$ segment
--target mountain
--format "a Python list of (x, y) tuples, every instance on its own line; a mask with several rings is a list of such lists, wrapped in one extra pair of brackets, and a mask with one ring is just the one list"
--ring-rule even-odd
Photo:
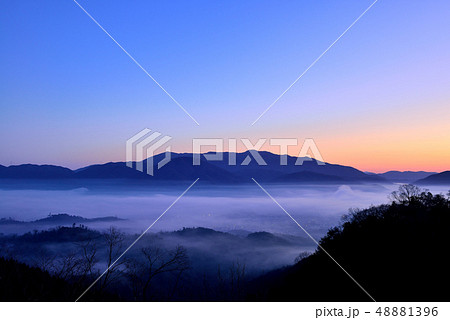
[(154, 176), (146, 174), (148, 159), (143, 161), (143, 172), (136, 170), (136, 163), (133, 163), (133, 168), (127, 167), (125, 162), (108, 163), (100, 165), (92, 165), (75, 171), (74, 178), (85, 179), (133, 179), (165, 181), (176, 180), (187, 180), (191, 181), (199, 178), (201, 181), (229, 183), (234, 182), (239, 182), (241, 179), (221, 168), (214, 165), (202, 158), (199, 166), (192, 166), (193, 158), (192, 154), (180, 154), (172, 153), (171, 161), (158, 170), (157, 165), (164, 156), (158, 155), (152, 158)]
[(58, 166), (50, 165), (43, 165), (25, 164), (20, 165), (12, 165), (8, 167), (1, 166), (0, 171), (0, 178), (11, 179), (65, 179), (70, 178), (74, 175), (73, 171), (67, 168)]
[(287, 245), (290, 243), (287, 240), (268, 232), (255, 232), (247, 235), (246, 239), (258, 245), (274, 246), (279, 245)]
[(421, 179), (415, 182), (417, 184), (433, 184), (437, 185), (440, 184), (444, 184), (449, 185), (450, 183), (450, 171), (445, 171), (443, 172), (431, 175), (423, 179)]
[(190, 240), (195, 240), (201, 242), (215, 242), (216, 244), (220, 242), (226, 242), (226, 245), (233, 245), (242, 247), (246, 245), (254, 249), (261, 246), (265, 247), (276, 246), (288, 246), (308, 243), (308, 239), (300, 237), (296, 237), (290, 240), (284, 235), (277, 235), (267, 232), (250, 232), (244, 236), (245, 235), (236, 235), (228, 232), (224, 232), (202, 227), (198, 227), (196, 228), (184, 228), (177, 231), (160, 233), (159, 236), (164, 238), (165, 237), (176, 236), (183, 240), (183, 242)]
[(431, 175), (436, 174), (436, 172), (414, 171), (389, 171), (381, 174), (377, 174), (378, 176), (386, 179), (393, 182), (401, 182), (405, 183), (417, 181), (418, 180), (423, 179)]
[(123, 220), (119, 218), (110, 216), (104, 217), (90, 218), (86, 218), (79, 216), (64, 214), (50, 214), (48, 217), (28, 222), (11, 219), (6, 219), (4, 218), (0, 219), (0, 225), (21, 224), (30, 224), (37, 225), (35, 224), (54, 225), (61, 225), (77, 223), (102, 222), (107, 222)]
[[(164, 153), (153, 156), (141, 162), (144, 172), (136, 170), (137, 161), (132, 163), (132, 168), (126, 166), (126, 162), (111, 162), (103, 164), (96, 164), (81, 168), (74, 171), (63, 167), (47, 165), (13, 165), (8, 167), (0, 166), (0, 179), (68, 180), (75, 181), (98, 179), (118, 179), (130, 181), (176, 181), (187, 180), (191, 181), (197, 178), (204, 182), (215, 183), (250, 183), (252, 178), (265, 182), (290, 183), (303, 183), (307, 182), (322, 183), (349, 183), (372, 182), (386, 182), (382, 176), (367, 174), (352, 167), (327, 163), (321, 166), (313, 159), (279, 155), (268, 152), (258, 152), (264, 162), (260, 165), (253, 157), (254, 150), (240, 153), (222, 153), (222, 161), (207, 160), (213, 153), (200, 154), (200, 165), (193, 165), (194, 154), (188, 153), (171, 153), (171, 160), (158, 170), (158, 165), (165, 156)], [(153, 176), (146, 174), (147, 163), (153, 163)], [(279, 164), (285, 156), (286, 165)], [(228, 163), (231, 159), (235, 159), (234, 163)]]
[[(251, 157), (252, 150), (240, 153), (230, 153), (226, 152), (222, 153), (223, 160), (210, 162), (241, 177), (249, 179), (254, 178), (260, 181), (272, 182), (270, 181), (283, 182), (326, 181), (332, 182), (342, 179), (347, 181), (362, 182), (385, 182), (386, 180), (381, 177), (369, 175), (352, 167), (327, 163), (320, 166), (316, 160), (308, 157), (301, 158), (285, 155), (286, 159), (286, 165), (280, 165), (281, 157), (283, 156), (264, 151), (260, 151), (259, 153), (264, 161), (265, 165), (260, 165)], [(236, 158), (236, 165), (229, 165), (229, 157)], [(247, 165), (243, 164), (246, 158), (252, 159)], [(207, 153), (206, 155), (215, 153)], [(303, 164), (295, 164), (298, 162)]]
[[(83, 179), (149, 179), (153, 177), (141, 171), (136, 170), (136, 162), (132, 162), (132, 168), (128, 167), (125, 162), (108, 162), (110, 163), (92, 165), (75, 170), (74, 178)], [(158, 172), (156, 165), (158, 163), (164, 158), (164, 153), (148, 158), (154, 161), (155, 165), (153, 166), (154, 172)], [(184, 154), (171, 153), (171, 157), (172, 161)], [(147, 160), (143, 160), (143, 170), (146, 171)]]
[(32, 221), (22, 221), (9, 218), (0, 218), (0, 234), (23, 234), (32, 230), (45, 230), (49, 228), (64, 226), (82, 225), (89, 226), (102, 226), (119, 223), (125, 220), (116, 217), (110, 216), (91, 218), (85, 218), (80, 216), (64, 214), (51, 214), (44, 218)]
[(202, 155), (200, 159), (200, 165), (196, 166), (193, 165), (193, 157), (192, 153), (187, 155), (179, 156), (174, 158), (168, 163), (160, 169), (155, 168), (154, 170), (155, 174), (154, 179), (159, 180), (188, 180), (192, 181), (198, 177), (201, 181), (205, 181), (219, 183), (228, 183), (245, 182), (242, 178), (226, 170), (215, 165), (211, 162), (206, 160)]
[(148, 175), (144, 173), (128, 167), (126, 165), (124, 162), (108, 162), (110, 163), (92, 165), (79, 169), (74, 172), (74, 178), (85, 179), (146, 179)]

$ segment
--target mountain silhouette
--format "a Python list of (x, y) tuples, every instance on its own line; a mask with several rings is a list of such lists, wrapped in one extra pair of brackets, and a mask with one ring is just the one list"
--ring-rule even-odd
[(74, 173), (74, 178), (87, 179), (130, 179), (155, 180), (188, 180), (192, 181), (199, 177), (202, 181), (230, 183), (231, 182), (238, 182), (240, 179), (227, 171), (216, 166), (207, 161), (202, 156), (199, 167), (192, 165), (193, 161), (191, 154), (177, 154), (173, 153), (171, 161), (161, 168), (157, 169), (157, 164), (162, 160), (163, 156), (159, 155), (152, 158), (154, 176), (146, 174), (147, 164), (149, 160), (144, 160), (142, 168), (144, 172), (136, 170), (137, 163), (135, 161), (132, 168), (126, 166), (125, 162), (108, 163), (100, 165), (94, 165), (79, 169)]
[[(378, 175), (370, 175), (349, 166), (327, 163), (320, 165), (314, 158), (300, 158), (275, 154), (266, 151), (258, 152), (264, 163), (258, 163), (253, 156), (254, 151), (250, 150), (240, 153), (222, 153), (222, 160), (218, 161), (209, 160), (205, 158), (216, 153), (208, 153), (199, 155), (200, 165), (193, 165), (193, 153), (170, 153), (171, 160), (159, 169), (158, 164), (165, 157), (165, 153), (158, 154), (141, 162), (144, 173), (135, 169), (139, 162), (132, 162), (132, 167), (128, 167), (125, 162), (111, 162), (103, 164), (96, 164), (73, 170), (59, 166), (26, 164), (22, 165), (0, 166), (0, 179), (68, 180), (113, 179), (121, 179), (130, 182), (139, 180), (147, 182), (156, 181), (172, 181), (193, 180), (197, 178), (204, 182), (232, 184), (239, 183), (250, 183), (252, 178), (265, 182), (290, 183), (334, 183), (387, 182), (384, 178)], [(147, 163), (152, 163), (154, 176), (146, 174)], [(285, 157), (286, 165), (281, 165), (281, 160)]]
[(417, 184), (437, 184), (435, 185), (442, 184), (446, 184), (446, 185), (450, 184), (450, 171), (445, 171), (443, 172), (431, 175), (423, 179), (421, 179), (415, 182)]
[(4, 218), (0, 219), (0, 225), (11, 224), (24, 224), (35, 225), (39, 224), (50, 225), (58, 225), (78, 223), (101, 222), (107, 222), (123, 220), (116, 217), (109, 216), (105, 217), (89, 218), (85, 218), (80, 216), (65, 214), (50, 214), (47, 217), (40, 219), (32, 221), (22, 221), (11, 219), (12, 218), (6, 219)]
[(132, 168), (126, 166), (125, 162), (111, 162), (109, 163), (92, 165), (79, 169), (74, 172), (74, 178), (87, 179), (143, 179), (147, 178), (147, 175), (143, 173)]
[(21, 164), (23, 165), (12, 165), (8, 167), (0, 166), (0, 178), (11, 179), (65, 179), (73, 177), (74, 172), (67, 168), (59, 166), (49, 165)]
[(414, 171), (388, 171), (388, 172), (377, 174), (378, 176), (394, 182), (400, 182), (404, 183), (418, 181), (416, 180), (423, 179), (429, 176), (438, 173), (436, 172)]
[[(382, 182), (386, 179), (376, 176), (372, 176), (365, 173), (352, 167), (327, 163), (320, 165), (315, 159), (307, 157), (300, 158), (286, 155), (286, 165), (280, 165), (282, 156), (265, 151), (260, 151), (259, 153), (264, 161), (264, 165), (259, 164), (251, 157), (252, 150), (239, 153), (233, 153), (223, 152), (223, 161), (211, 161), (211, 163), (239, 176), (249, 179), (254, 178), (260, 181), (294, 182), (325, 181), (334, 182), (341, 178), (344, 180), (375, 182)], [(236, 165), (230, 166), (229, 163), (230, 156), (236, 158)], [(250, 158), (251, 160), (247, 165), (243, 165), (245, 158)], [(301, 172), (308, 172), (309, 174), (299, 174)], [(301, 165), (295, 164), (301, 161)], [(318, 174), (314, 176), (312, 173)], [(290, 174), (297, 174), (291, 176)]]

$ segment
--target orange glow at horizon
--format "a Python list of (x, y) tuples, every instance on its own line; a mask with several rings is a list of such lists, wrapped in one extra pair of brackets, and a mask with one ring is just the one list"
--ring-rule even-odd
[[(393, 130), (384, 131), (379, 128), (375, 129), (360, 130), (357, 135), (351, 132), (338, 132), (334, 135), (326, 134), (320, 135), (314, 140), (325, 162), (335, 164), (351, 166), (363, 171), (378, 173), (394, 170), (403, 171), (427, 171), (440, 172), (450, 170), (450, 128), (446, 123), (444, 118), (443, 122), (430, 125), (416, 125), (409, 129), (399, 126)], [(298, 146), (289, 146), (288, 155), (297, 156), (305, 139), (298, 137)], [(280, 154), (280, 146), (271, 146), (268, 139), (260, 150)], [(238, 139), (237, 146), (237, 151), (242, 152), (247, 150)], [(215, 151), (214, 147), (204, 146), (201, 152)], [(228, 151), (226, 138), (224, 144), (224, 150)], [(255, 145), (259, 138), (250, 139)]]

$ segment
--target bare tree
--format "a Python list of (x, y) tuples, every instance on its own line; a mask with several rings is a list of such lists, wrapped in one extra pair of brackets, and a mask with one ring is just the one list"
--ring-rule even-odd
[(216, 293), (217, 297), (221, 300), (225, 300), (227, 296), (226, 289), (226, 283), (224, 277), (222, 273), (221, 265), (219, 264), (218, 263), (217, 276), (217, 284)]
[(78, 254), (73, 251), (69, 251), (69, 252), (59, 257), (55, 258), (55, 259), (50, 268), (50, 272), (54, 274), (54, 275), (67, 281), (73, 280), (75, 276), (80, 273), (81, 265), (81, 260)]
[(398, 191), (396, 191), (392, 192), (389, 198), (394, 202), (401, 204), (405, 204), (409, 203), (419, 196), (420, 196), (421, 192), (422, 192), (421, 188), (411, 184), (404, 184), (399, 187)]
[(242, 298), (243, 292), (244, 282), (246, 274), (246, 264), (239, 261), (235, 261), (237, 262), (233, 262), (229, 269), (230, 283), (230, 294), (232, 299), (235, 300), (239, 300)]
[(89, 238), (81, 242), (77, 243), (77, 245), (80, 249), (81, 255), (81, 273), (79, 282), (84, 282), (87, 278), (91, 278), (99, 272), (94, 268), (98, 261), (97, 254), (97, 240), (93, 238)]
[(37, 251), (35, 256), (33, 260), (34, 260), (35, 267), (36, 266), (42, 270), (49, 272), (52, 272), (54, 267), (56, 256), (53, 254), (44, 249), (41, 249)]
[(120, 277), (119, 271), (121, 267), (125, 262), (125, 260), (120, 260), (114, 263), (122, 252), (123, 245), (125, 238), (125, 234), (116, 228), (111, 226), (107, 231), (102, 234), (106, 243), (107, 253), (107, 270), (101, 280), (100, 285), (100, 290), (105, 288)]
[(241, 300), (244, 294), (245, 283), (246, 279), (246, 264), (238, 260), (229, 265), (229, 267), (223, 271), (219, 263), (217, 273), (216, 292), (216, 296), (218, 300), (223, 301), (237, 301)]
[(313, 253), (306, 251), (301, 252), (295, 259), (294, 262), (297, 263), (306, 258), (310, 256)]
[(168, 296), (173, 296), (174, 293), (183, 273), (189, 268), (189, 260), (185, 248), (181, 246), (177, 246), (174, 250), (170, 251), (159, 248), (149, 247), (142, 248), (140, 259), (134, 259), (127, 262), (127, 271), (129, 280), (131, 281), (133, 293), (136, 299), (148, 300), (149, 294), (151, 288), (151, 284), (155, 277), (164, 273), (171, 273), (175, 275), (175, 283)]

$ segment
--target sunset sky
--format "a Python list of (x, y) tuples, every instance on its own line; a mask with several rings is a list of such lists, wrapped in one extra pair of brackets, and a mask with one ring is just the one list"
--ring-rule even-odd
[[(0, 165), (25, 163), (52, 164), (75, 168), (94, 163), (125, 160), (125, 141), (145, 127), (172, 136), (172, 152), (191, 152), (191, 138), (249, 138), (255, 142), (260, 138), (313, 138), (327, 162), (349, 165), (365, 171), (411, 170), (442, 171), (450, 169), (450, 1), (379, 1), (252, 127), (254, 120), (374, 1), (118, 1), (82, 0), (78, 1), (201, 125), (194, 123), (73, 1), (5, 1), (0, 12), (0, 112)], [(297, 155), (301, 146), (289, 148), (290, 154)], [(267, 144), (263, 149), (278, 152)]]

